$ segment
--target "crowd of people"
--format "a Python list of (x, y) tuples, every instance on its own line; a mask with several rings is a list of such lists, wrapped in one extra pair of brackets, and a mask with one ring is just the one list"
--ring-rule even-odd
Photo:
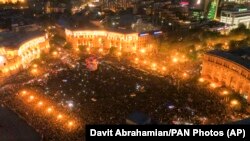
[[(87, 70), (84, 59), (88, 56), (82, 56), (81, 59), (74, 62), (73, 67), (69, 67), (63, 63), (53, 62), (44, 63), (47, 71), (40, 76), (29, 77), (28, 72), (22, 72), (17, 76), (10, 78), (8, 82), (0, 89), (1, 93), (1, 100), (11, 109), (15, 111), (41, 134), (44, 140), (83, 140), (84, 136), (84, 124), (124, 124), (128, 116), (135, 111), (139, 111), (144, 113), (156, 121), (160, 124), (216, 124), (227, 123), (236, 118), (244, 118), (245, 114), (235, 111), (229, 107), (223, 98), (219, 96), (217, 92), (213, 89), (209, 89), (205, 84), (199, 84), (196, 77), (191, 77), (187, 79), (179, 79), (177, 71), (181, 71), (181, 68), (177, 67), (170, 72), (159, 77), (150, 71), (142, 71), (137, 64), (130, 65), (129, 61), (117, 60), (111, 57), (104, 57), (99, 60), (98, 70), (94, 71)], [(38, 110), (34, 109), (35, 106), (19, 97), (22, 89), (34, 90), (39, 91), (39, 98), (47, 100), (67, 115), (79, 120), (79, 126), (74, 131), (70, 132), (64, 128), (61, 124), (52, 120), (51, 116), (46, 115)]]

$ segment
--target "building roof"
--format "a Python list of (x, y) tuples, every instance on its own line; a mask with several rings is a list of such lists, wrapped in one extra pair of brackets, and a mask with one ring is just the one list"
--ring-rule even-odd
[(250, 55), (250, 47), (242, 49), (240, 49), (228, 52), (227, 52), (216, 50), (211, 51), (206, 54), (208, 54), (216, 56), (227, 59), (228, 60), (232, 60), (232, 61), (245, 67), (248, 69), (250, 69), (250, 59), (249, 61)]
[(73, 17), (62, 17), (58, 20), (57, 24), (64, 28), (66, 28), (72, 30), (77, 30), (92, 29), (99, 29), (101, 28), (90, 22), (91, 21), (87, 18), (82, 16), (75, 16)]
[(29, 39), (44, 35), (44, 32), (42, 31), (32, 31), (26, 32), (28, 31), (25, 31), (21, 32), (1, 32), (0, 35), (0, 47), (3, 46), (3, 47), (12, 48), (17, 48), (23, 43), (27, 40), (29, 40)]
[(137, 33), (139, 33), (130, 29), (122, 28), (106, 28), (106, 30), (119, 33), (128, 34)]

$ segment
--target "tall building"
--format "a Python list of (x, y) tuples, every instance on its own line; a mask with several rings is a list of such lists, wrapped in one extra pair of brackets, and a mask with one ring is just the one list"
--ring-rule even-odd
[(220, 21), (227, 24), (232, 28), (230, 29), (237, 28), (240, 23), (245, 24), (247, 28), (250, 28), (250, 10), (249, 10), (246, 8), (236, 8), (238, 9), (226, 10), (221, 11)]
[[(217, 13), (220, 0), (191, 0), (190, 3), (190, 8), (191, 12), (195, 11), (195, 15), (200, 15), (202, 16), (200, 17), (206, 18), (212, 20), (213, 20), (217, 17)], [(193, 15), (194, 15), (194, 13), (190, 13)], [(198, 11), (198, 14), (197, 13)]]
[(40, 13), (45, 13), (45, 5), (47, 0), (26, 0), (28, 4), (30, 9), (31, 9), (35, 12)]
[(101, 4), (103, 9), (110, 9), (115, 10), (119, 8), (125, 8), (125, 9), (129, 7), (133, 7), (132, 6), (133, 1), (131, 0), (99, 0), (99, 1)]

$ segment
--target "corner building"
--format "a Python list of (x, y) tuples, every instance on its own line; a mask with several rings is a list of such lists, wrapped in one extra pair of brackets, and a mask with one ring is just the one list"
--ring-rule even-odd
[(91, 47), (95, 47), (100, 48), (109, 49), (112, 47), (117, 48), (121, 51), (127, 53), (137, 53), (135, 52), (141, 49), (146, 49), (147, 53), (151, 53), (153, 54), (157, 52), (156, 44), (157, 44), (158, 35), (162, 34), (162, 32), (160, 31), (155, 31), (143, 33), (139, 33), (126, 31), (118, 31), (98, 30), (73, 30), (67, 29), (65, 30), (66, 36), (66, 40), (70, 43), (72, 44), (73, 48), (77, 48), (81, 45)]
[(247, 98), (248, 102), (250, 102), (250, 52), (250, 48), (242, 50), (238, 50), (233, 52), (211, 51), (205, 54), (203, 58), (203, 62), (201, 74), (205, 79), (215, 82), (223, 86), (229, 87), (233, 89), (235, 91), (241, 94), (245, 97)]

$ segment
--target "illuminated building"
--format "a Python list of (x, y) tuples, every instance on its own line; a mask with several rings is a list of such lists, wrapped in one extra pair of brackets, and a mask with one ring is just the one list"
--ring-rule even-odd
[[(9, 75), (18, 71), (19, 69), (27, 67), (31, 61), (40, 57), (41, 52), (47, 50), (49, 47), (49, 43), (45, 34), (40, 32), (35, 32), (31, 33), (25, 33), (28, 35), (23, 35), (19, 40), (20, 34), (16, 36), (13, 36), (13, 39), (8, 38), (9, 42), (8, 41), (4, 42), (4, 41), (0, 43), (0, 55), (4, 57), (5, 61), (5, 65), (0, 66), (0, 75), (5, 74), (5, 75)], [(14, 42), (12, 41), (17, 40)]]
[(217, 14), (217, 12), (219, 0), (214, 0), (210, 3), (209, 10), (207, 16), (208, 19), (213, 20), (216, 18)]
[[(212, 20), (214, 20), (216, 18), (219, 4), (220, 1), (218, 0), (191, 0), (190, 6), (191, 14), (192, 15), (198, 16), (197, 15), (201, 18), (201, 19), (205, 17), (206, 18)], [(193, 10), (194, 12), (194, 13), (192, 12)]]
[(229, 25), (231, 29), (239, 27), (237, 26), (242, 23), (246, 25), (247, 28), (250, 28), (250, 10), (249, 10), (246, 8), (241, 8), (237, 9), (224, 11), (221, 11), (221, 14), (220, 21)]
[(250, 102), (250, 65), (249, 61), (250, 57), (250, 50), (248, 49), (242, 49), (244, 50), (239, 50), (232, 52), (212, 51), (205, 54), (203, 58), (203, 62), (201, 74), (203, 78), (204, 78), (215, 83), (232, 88), (234, 91), (238, 92), (244, 96), (245, 97), (247, 97), (249, 102)]
[(224, 0), (224, 2), (234, 2), (242, 4), (243, 3), (250, 2), (250, 0)]
[(125, 9), (129, 7), (132, 7), (132, 0), (99, 0), (99, 1), (101, 4), (103, 9), (110, 9), (115, 10), (119, 8), (125, 8)]
[(96, 30), (72, 30), (66, 29), (66, 40), (70, 43), (72, 44), (73, 48), (78, 48), (80, 45), (90, 47), (90, 48), (95, 47), (100, 48), (109, 49), (113, 47), (118, 49), (120, 51), (128, 53), (135, 53), (141, 49), (145, 49), (148, 53), (153, 53), (157, 50), (155, 44), (158, 35), (162, 34), (162, 32), (160, 31), (149, 32), (143, 33), (132, 32), (126, 31), (116, 31)]
[(49, 2), (51, 1), (48, 1), (45, 6), (45, 12), (48, 13), (64, 13), (64, 12), (66, 9), (66, 4), (60, 4), (54, 5), (56, 4)]
[(0, 3), (15, 3), (19, 2), (24, 3), (26, 1), (24, 0), (0, 0)]

